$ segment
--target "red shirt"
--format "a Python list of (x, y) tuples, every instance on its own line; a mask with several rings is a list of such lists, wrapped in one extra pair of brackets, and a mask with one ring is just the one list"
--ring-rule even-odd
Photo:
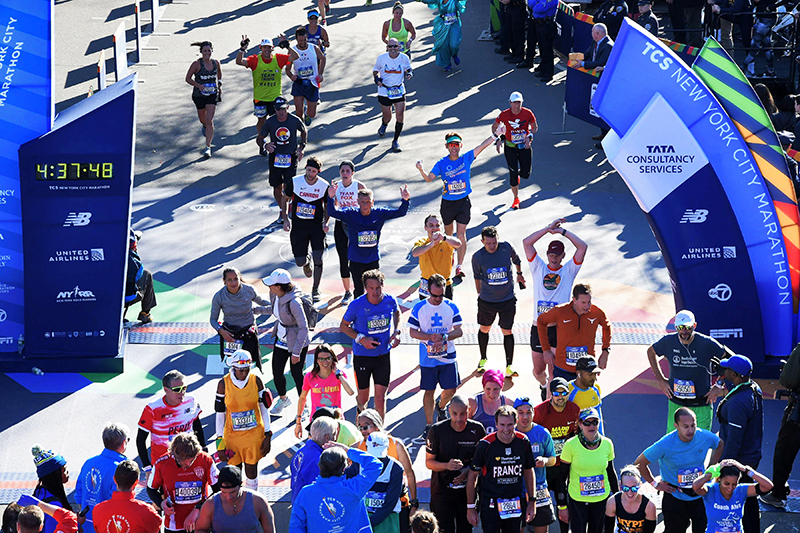
[(74, 512), (61, 508), (56, 508), (56, 509), (52, 517), (59, 523), (53, 533), (78, 533), (78, 525), (77, 516)]
[[(272, 53), (272, 57), (276, 59), (278, 64), (279, 68), (284, 68), (289, 62), (289, 55), (276, 53)], [(261, 57), (261, 53), (249, 56), (246, 58), (247, 66), (250, 70), (254, 70), (258, 67), (259, 57)]]
[(169, 406), (164, 400), (164, 396), (148, 404), (144, 409), (140, 418), (139, 427), (150, 434), (151, 446), (150, 458), (151, 464), (156, 462), (161, 457), (168, 454), (169, 443), (178, 433), (191, 432), (194, 420), (198, 418), (202, 411), (194, 397), (190, 395), (185, 395), (183, 402), (177, 406)]
[(93, 509), (93, 518), (94, 528), (97, 533), (159, 533), (163, 521), (151, 504), (136, 500), (133, 492), (124, 492), (114, 491), (110, 499), (96, 505)]
[(505, 137), (507, 141), (516, 144), (524, 143), (528, 133), (534, 130), (536, 126), (536, 120), (534, 115), (530, 109), (522, 107), (519, 114), (514, 115), (510, 109), (502, 111), (495, 121), (496, 125), (501, 122), (505, 123), (506, 130)]
[(553, 439), (556, 454), (557, 458), (556, 465), (560, 465), (560, 457), (562, 449), (568, 439), (577, 434), (578, 430), (578, 420), (580, 409), (578, 405), (568, 400), (563, 411), (559, 412), (553, 407), (550, 401), (545, 401), (535, 407), (533, 411), (533, 422), (542, 426), (549, 430)]
[(161, 458), (155, 463), (152, 476), (148, 482), (149, 488), (159, 489), (172, 500), (175, 509), (174, 522), (172, 518), (165, 520), (165, 528), (172, 530), (182, 530), (184, 522), (196, 504), (206, 499), (211, 485), (217, 483), (218, 470), (211, 456), (205, 452), (200, 452), (191, 467), (187, 469), (179, 466), (173, 455), (167, 455)]

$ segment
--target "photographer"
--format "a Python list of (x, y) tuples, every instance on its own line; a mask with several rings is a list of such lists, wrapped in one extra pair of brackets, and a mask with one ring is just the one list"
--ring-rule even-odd
[(760, 497), (761, 502), (784, 509), (790, 488), (787, 482), (795, 459), (800, 449), (800, 343), (792, 352), (780, 375), (780, 383), (789, 390), (780, 390), (776, 392), (776, 399), (780, 399), (785, 396), (789, 396), (789, 402), (784, 411), (781, 425), (776, 442), (773, 460), (773, 471), (774, 487), (771, 492)]

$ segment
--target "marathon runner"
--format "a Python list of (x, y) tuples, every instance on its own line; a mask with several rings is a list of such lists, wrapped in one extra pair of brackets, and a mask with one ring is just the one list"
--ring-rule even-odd
[(381, 106), (382, 116), (382, 122), (377, 134), (380, 138), (384, 137), (392, 115), (392, 107), (394, 106), (396, 117), (395, 128), (392, 146), (393, 152), (400, 152), (401, 150), (398, 139), (402, 131), (404, 122), (405, 100), (406, 89), (403, 80), (411, 80), (413, 73), (409, 58), (406, 54), (400, 54), (401, 45), (397, 39), (392, 38), (387, 41), (386, 52), (378, 56), (373, 71), (374, 82), (378, 87), (378, 100)]
[[(534, 298), (534, 313), (530, 344), (532, 352), (533, 374), (542, 387), (543, 396), (542, 400), (546, 399), (546, 386), (549, 375), (548, 367), (553, 368), (553, 361), (545, 362), (537, 324), (538, 316), (556, 306), (569, 302), (571, 289), (585, 258), (588, 245), (576, 235), (561, 227), (567, 220), (560, 217), (544, 228), (534, 232), (523, 240), (523, 247), (531, 270)], [(566, 264), (562, 263), (565, 258), (565, 244), (559, 240), (551, 240), (547, 248), (546, 260), (536, 252), (535, 244), (547, 234), (561, 235), (569, 239), (576, 248), (574, 255)], [(548, 343), (552, 348), (558, 346), (555, 326), (547, 326)]]
[(604, 434), (604, 426), (602, 412), (602, 396), (600, 386), (596, 383), (600, 370), (594, 358), (590, 356), (584, 356), (579, 358), (576, 364), (576, 369), (577, 375), (575, 379), (569, 382), (569, 390), (568, 399), (579, 407), (582, 412), (595, 409), (598, 415), (599, 421), (599, 430), (600, 434)]
[(569, 529), (569, 516), (567, 506), (567, 478), (563, 474), (560, 467), (560, 455), (566, 441), (578, 433), (580, 408), (574, 403), (567, 399), (569, 392), (569, 383), (561, 377), (551, 379), (549, 386), (551, 395), (550, 399), (534, 407), (533, 421), (549, 431), (553, 440), (556, 459), (555, 465), (547, 467), (546, 472), (548, 488), (554, 492), (557, 507), (561, 533), (567, 533)]
[[(323, 268), (323, 254), (326, 247), (329, 214), (326, 209), (326, 201), (328, 182), (318, 176), (323, 163), (314, 156), (307, 159), (305, 174), (294, 177), (291, 198), (287, 203), (287, 211), (284, 222), (284, 231), (289, 231), (292, 249), (296, 265), (302, 268), (306, 277), (313, 277), (312, 296), (314, 303), (320, 301), (321, 297), (319, 290)], [(311, 256), (308, 252), (309, 244), (311, 248)]]
[(244, 56), (250, 41), (247, 36), (243, 34), (239, 52), (236, 57), (236, 64), (251, 69), (253, 78), (254, 114), (257, 118), (257, 136), (256, 141), (262, 156), (267, 156), (262, 128), (267, 117), (275, 114), (274, 101), (281, 93), (281, 70), (289, 64), (289, 56), (284, 54), (273, 54), (273, 44), (271, 39), (262, 39), (260, 46), (260, 54), (247, 56), (246, 60)]
[[(467, 484), (467, 496), (468, 520), (474, 526), (478, 526), (479, 516), (482, 530), (486, 532), (511, 533), (519, 533), (523, 525), (533, 520), (536, 514), (535, 478), (533, 472), (536, 462), (529, 439), (522, 433), (515, 431), (517, 412), (511, 406), (501, 406), (495, 414), (497, 432), (488, 435), (478, 443), (470, 469)], [(476, 496), (479, 492), (480, 514), (476, 508)], [(476, 489), (476, 483), (480, 477), (480, 486)]]
[[(573, 287), (571, 302), (556, 306), (538, 316), (537, 325), (540, 343), (545, 361), (554, 364), (554, 375), (570, 380), (575, 378), (575, 364), (580, 357), (587, 355), (595, 356), (595, 337), (598, 326), (602, 328), (602, 352), (597, 362), (600, 369), (605, 369), (610, 349), (611, 333), (610, 323), (601, 309), (591, 304), (592, 294), (591, 286), (585, 284), (578, 284)], [(547, 327), (555, 325), (559, 345), (554, 352), (549, 342)]]
[(466, 8), (466, 0), (424, 0), (429, 8), (437, 10), (437, 14), (434, 18), (433, 29), (434, 45), (430, 54), (435, 56), (436, 64), (448, 72), (452, 69), (451, 60), (456, 66), (460, 65), (459, 50), (462, 39), (462, 25), (461, 18)]
[(445, 408), (461, 383), (456, 358), (455, 340), (463, 335), (461, 327), (462, 320), (458, 306), (444, 296), (446, 282), (444, 276), (435, 274), (428, 279), (429, 297), (419, 302), (413, 307), (408, 322), (410, 336), (419, 340), (420, 376), (420, 389), (424, 391), (423, 404), (426, 421), (426, 434), (434, 420), (434, 396), (437, 384), (442, 388), (442, 392), (436, 403), (437, 421), (445, 420), (446, 416)]
[[(286, 74), (293, 81), (291, 93), (294, 98), (295, 114), (303, 119), (308, 127), (316, 115), (317, 107), (319, 100), (319, 88), (324, 78), (323, 73), (325, 69), (326, 61), (325, 55), (317, 45), (309, 43), (308, 32), (303, 26), (295, 30), (296, 46), (290, 49), (289, 58), (290, 63), (286, 67)], [(293, 66), (295, 74), (291, 74)]]
[[(269, 136), (270, 142), (266, 144), (266, 150), (269, 154), (269, 183), (273, 190), (273, 195), (279, 207), (280, 211), (277, 223), (283, 224), (287, 198), (292, 198), (293, 190), (293, 179), (297, 172), (297, 163), (302, 160), (307, 140), (307, 130), (302, 120), (295, 115), (288, 112), (288, 102), (280, 95), (274, 102), (275, 114), (267, 119), (264, 126), (264, 130)], [(300, 139), (298, 144), (298, 132)]]
[(384, 22), (382, 32), (382, 41), (388, 45), (388, 41), (393, 38), (397, 40), (400, 45), (399, 51), (411, 58), (411, 43), (416, 37), (416, 32), (412, 23), (408, 20), (403, 18), (404, 8), (402, 2), (398, 0), (394, 4), (392, 8), (392, 19)]
[[(201, 443), (205, 441), (200, 415), (202, 411), (194, 396), (187, 394), (188, 386), (184, 384), (186, 378), (180, 371), (172, 370), (165, 374), (162, 380), (164, 395), (160, 398), (146, 405), (140, 418), (136, 442), (140, 460), (146, 474), (149, 474), (153, 464), (161, 457), (169, 453), (169, 444), (179, 433), (194, 432)], [(150, 454), (147, 449), (147, 439), (150, 435)]]
[(528, 396), (514, 400), (514, 407), (518, 412), (517, 432), (526, 435), (530, 442), (535, 461), (534, 473), (535, 477), (536, 516), (527, 523), (528, 531), (535, 533), (547, 533), (549, 526), (556, 520), (549, 491), (547, 478), (546, 469), (555, 465), (557, 458), (552, 437), (546, 428), (533, 422), (533, 409)]
[(185, 79), (187, 83), (193, 87), (192, 99), (197, 109), (198, 117), (202, 125), (202, 132), (205, 139), (205, 148), (203, 154), (206, 158), (211, 157), (211, 145), (214, 133), (214, 127), (213, 120), (217, 104), (221, 101), (221, 95), (219, 89), (222, 83), (222, 74), (220, 62), (211, 58), (213, 51), (213, 44), (209, 41), (191, 43), (191, 46), (199, 47), (202, 57), (191, 64)]
[[(340, 180), (334, 180), (329, 191), (329, 196), (333, 199), (335, 208), (339, 210), (359, 209), (358, 192), (367, 188), (363, 183), (353, 178), (355, 171), (355, 164), (349, 160), (343, 160), (339, 166)], [(337, 219), (334, 228), (334, 235), (335, 245), (340, 265), (340, 274), (344, 290), (344, 294), (341, 301), (341, 305), (345, 306), (349, 304), (353, 297), (351, 290), (351, 276), (349, 256), (348, 252), (349, 246), (349, 240), (347, 224), (341, 220)], [(332, 214), (335, 209), (329, 209)]]
[(461, 247), (461, 241), (440, 231), (441, 225), (441, 218), (435, 214), (429, 214), (424, 221), (424, 227), (427, 233), (427, 237), (416, 241), (411, 251), (412, 256), (418, 258), (421, 274), (419, 289), (419, 298), (423, 300), (429, 296), (428, 287), (428, 279), (435, 274), (440, 275), (446, 279), (445, 298), (453, 299), (453, 284), (451, 278), (453, 263), (453, 251)]
[[(462, 244), (457, 253), (458, 258), (454, 276), (463, 277), (462, 265), (467, 251), (466, 229), (471, 217), (471, 203), (468, 195), (472, 192), (471, 183), (471, 167), (478, 155), (499, 138), (494, 134), (472, 150), (460, 156), (462, 138), (457, 132), (450, 132), (445, 135), (445, 146), (450, 155), (439, 160), (428, 175), (423, 169), (422, 160), (416, 161), (416, 167), (426, 182), (431, 182), (438, 178), (443, 181), (442, 200), (440, 210), (447, 235), (457, 235)], [(497, 128), (500, 135), (504, 133), (505, 125), (501, 125)], [(453, 230), (454, 222), (456, 223), (456, 234)]]
[(270, 416), (268, 410), (272, 402), (272, 396), (265, 388), (261, 378), (251, 372), (252, 360), (246, 350), (238, 350), (225, 361), (231, 371), (218, 383), (215, 403), (217, 440), (216, 447), (218, 451), (225, 449), (236, 453), (229, 459), (228, 464), (239, 466), (243, 463), (246, 477), (246, 488), (256, 491), (258, 487), (258, 461), (269, 453), (271, 446)]
[[(532, 111), (522, 106), (524, 96), (519, 92), (515, 91), (509, 96), (510, 108), (501, 112), (492, 125), (493, 134), (501, 123), (505, 124), (504, 147), (504, 153), (510, 174), (510, 184), (514, 199), (511, 205), (511, 209), (519, 209), (520, 203), (518, 195), (520, 178), (526, 179), (530, 177), (532, 161), (532, 144), (533, 136), (538, 132), (538, 124)], [(500, 138), (496, 144), (497, 152), (500, 153)]]
[(502, 389), (504, 382), (504, 376), (502, 371), (493, 369), (485, 371), (482, 376), (482, 382), (483, 392), (476, 395), (469, 399), (469, 418), (482, 424), (488, 434), (492, 433), (496, 431), (495, 420), (494, 413), (502, 406), (507, 405), (511, 406), (513, 402), (502, 394)]
[(330, 43), (327, 30), (318, 24), (320, 13), (318, 9), (312, 9), (308, 14), (307, 18), (309, 23), (305, 25), (308, 36), (308, 43), (310, 44), (317, 45), (324, 54), (325, 50), (330, 47)]
[(605, 516), (605, 530), (609, 532), (617, 531), (621, 533), (655, 533), (657, 518), (657, 512), (655, 504), (641, 493), (642, 479), (639, 472), (635, 466), (629, 464), (620, 471), (620, 491), (607, 500)]

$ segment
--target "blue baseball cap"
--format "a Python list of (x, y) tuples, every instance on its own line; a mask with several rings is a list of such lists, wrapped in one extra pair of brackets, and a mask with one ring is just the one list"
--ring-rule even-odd
[(521, 406), (526, 405), (530, 406), (531, 408), (533, 407), (530, 401), (530, 397), (520, 397), (515, 400), (513, 404), (513, 408), (517, 409)]
[(730, 357), (722, 360), (718, 363), (721, 367), (730, 369), (742, 376), (747, 376), (753, 371), (753, 365), (750, 359), (742, 355), (735, 354)]
[(579, 420), (582, 421), (594, 418), (595, 419), (600, 420), (600, 416), (598, 411), (594, 408), (589, 408), (582, 411), (579, 416)]

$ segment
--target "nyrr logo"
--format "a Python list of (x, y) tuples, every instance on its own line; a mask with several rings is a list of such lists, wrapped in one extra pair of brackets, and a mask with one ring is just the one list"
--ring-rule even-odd
[(56, 303), (67, 302), (81, 302), (96, 301), (95, 295), (90, 291), (86, 291), (80, 290), (79, 286), (76, 286), (73, 290), (59, 292), (56, 298)]
[(709, 211), (704, 209), (699, 209), (693, 210), (688, 208), (684, 213), (680, 220), (680, 224), (689, 223), (702, 223), (706, 221)]
[(76, 226), (84, 226), (89, 225), (92, 214), (91, 212), (72, 212), (67, 215), (65, 222), (64, 221), (63, 227)]
[(739, 338), (743, 338), (743, 328), (727, 328), (725, 329), (710, 329), (709, 334), (712, 338), (720, 339)]

